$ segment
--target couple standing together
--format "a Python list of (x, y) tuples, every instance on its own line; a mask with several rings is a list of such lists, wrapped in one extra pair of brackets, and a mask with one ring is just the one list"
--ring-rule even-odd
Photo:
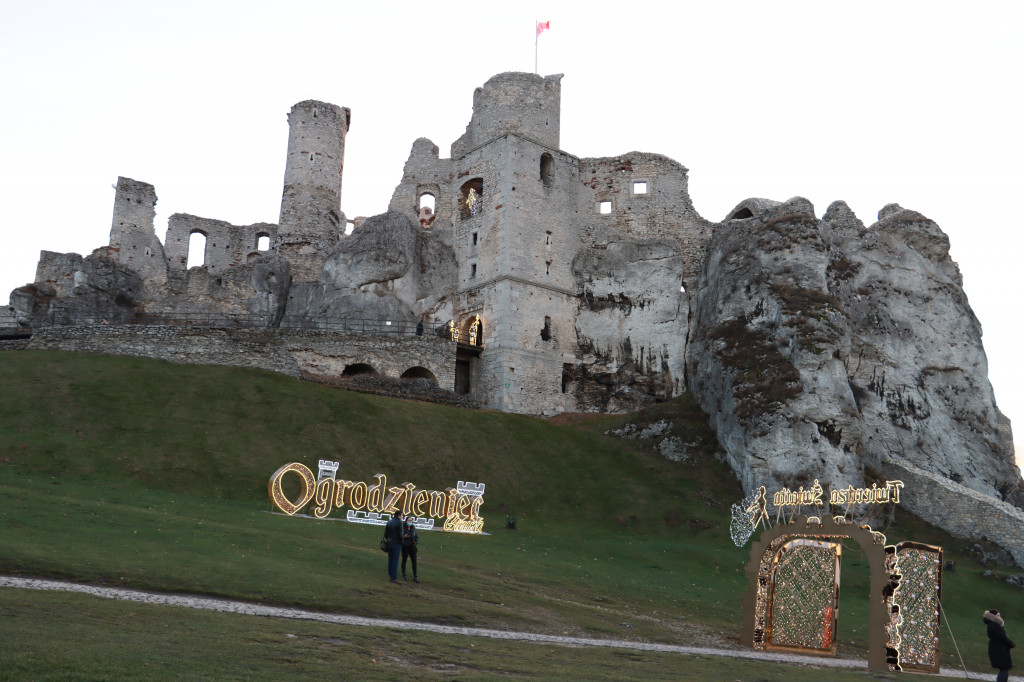
[(417, 558), (418, 532), (411, 521), (403, 522), (403, 516), (401, 511), (396, 511), (385, 527), (383, 540), (387, 543), (388, 563), (388, 574), (392, 583), (398, 583), (397, 577), (399, 561), (401, 558), (401, 564), (403, 579), (408, 580), (406, 572), (407, 561), (411, 558), (414, 583), (418, 581)]

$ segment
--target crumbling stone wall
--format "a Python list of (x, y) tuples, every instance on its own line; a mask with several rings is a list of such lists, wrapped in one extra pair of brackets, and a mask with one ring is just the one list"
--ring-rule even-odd
[[(268, 223), (260, 223), (244, 226), (236, 226), (223, 221), (178, 213), (170, 216), (166, 237), (167, 271), (178, 289), (186, 277), (191, 234), (199, 233), (205, 236), (205, 251), (203, 255), (203, 266), (211, 274), (220, 275), (239, 265), (250, 263), (262, 256), (274, 252), (277, 240), (278, 226)], [(259, 250), (260, 237), (267, 237), (268, 248)]]
[(410, 369), (422, 367), (435, 377), (440, 387), (450, 390), (454, 387), (455, 346), (447, 340), (428, 335), (411, 337), (383, 334), (348, 334), (326, 331), (294, 329), (240, 329), (154, 325), (99, 325), (86, 327), (55, 327), (38, 330), (28, 344), (28, 350), (62, 350), (152, 358), (185, 364), (207, 364), (257, 368), (297, 377), (305, 372), (316, 376), (340, 378), (348, 366), (369, 364), (378, 374), (397, 379)]
[(986, 539), (1007, 550), (1019, 567), (1024, 567), (1024, 510), (957, 483), (933, 471), (925, 470), (898, 456), (887, 456), (877, 464), (879, 472), (891, 480), (903, 480), (906, 492), (901, 498), (901, 504), (917, 515), (943, 528), (955, 536), (970, 539)]

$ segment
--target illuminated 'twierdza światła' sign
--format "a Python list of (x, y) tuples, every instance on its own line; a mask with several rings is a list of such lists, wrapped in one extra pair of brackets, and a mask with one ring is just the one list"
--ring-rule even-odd
[[(383, 525), (395, 511), (400, 511), (420, 529), (434, 529), (435, 520), (443, 520), (443, 529), (447, 531), (469, 533), (481, 533), (484, 521), (479, 512), (483, 502), (484, 484), (460, 481), (458, 487), (443, 490), (418, 490), (414, 484), (407, 482), (397, 486), (388, 486), (385, 474), (375, 474), (373, 483), (336, 479), (338, 463), (321, 460), (319, 476), (315, 477), (310, 469), (301, 463), (293, 462), (280, 467), (270, 478), (268, 490), (272, 503), (285, 514), (294, 515), (307, 505), (312, 516), (322, 519), (328, 517), (334, 509), (347, 508), (346, 519), (352, 522)], [(301, 484), (301, 492), (296, 500), (290, 500), (283, 490), (282, 482), (287, 474), (296, 474)]]

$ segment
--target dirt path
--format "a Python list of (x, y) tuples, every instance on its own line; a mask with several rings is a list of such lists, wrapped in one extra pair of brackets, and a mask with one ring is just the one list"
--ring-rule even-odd
[[(417, 630), (448, 634), (579, 647), (602, 647), (698, 655), (752, 659), (793, 664), (866, 669), (866, 661), (860, 660), (813, 657), (756, 651), (747, 649), (735, 650), (708, 647), (673, 645), (609, 639), (595, 639), (444, 625), (418, 622), (324, 613), (198, 596), (172, 595), (49, 580), (0, 576), (0, 587), (73, 592), (111, 599), (176, 606), (253, 616), (315, 621), (365, 627), (378, 627), (401, 630)], [(993, 678), (992, 674), (943, 669), (940, 676), (967, 679), (987, 680)]]

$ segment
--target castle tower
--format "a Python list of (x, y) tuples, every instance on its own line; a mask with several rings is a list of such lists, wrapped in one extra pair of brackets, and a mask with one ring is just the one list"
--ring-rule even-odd
[(142, 278), (144, 285), (143, 299), (152, 300), (167, 283), (167, 270), (164, 249), (154, 230), (155, 206), (157, 199), (153, 185), (120, 176), (117, 182), (108, 251), (110, 257), (131, 268)]
[(580, 245), (575, 218), (579, 159), (558, 149), (560, 75), (544, 77), (525, 73), (504, 73), (490, 79), (474, 93), (474, 114), (465, 134), (451, 146), (455, 178), (453, 216), (459, 271), (455, 310), (460, 325), (479, 316), (483, 326), (483, 344), (476, 357), (464, 357), (472, 350), (459, 346), (462, 371), (468, 371), (472, 392), (491, 408), (524, 413), (553, 413), (570, 408), (573, 396), (563, 393), (563, 370), (575, 362), (577, 290), (570, 264)]
[(350, 123), (350, 109), (308, 99), (293, 106), (288, 116), (289, 138), (277, 243), (279, 253), (289, 261), (293, 282), (316, 282), (329, 251), (345, 233), (346, 220), (340, 204), (345, 137)]

